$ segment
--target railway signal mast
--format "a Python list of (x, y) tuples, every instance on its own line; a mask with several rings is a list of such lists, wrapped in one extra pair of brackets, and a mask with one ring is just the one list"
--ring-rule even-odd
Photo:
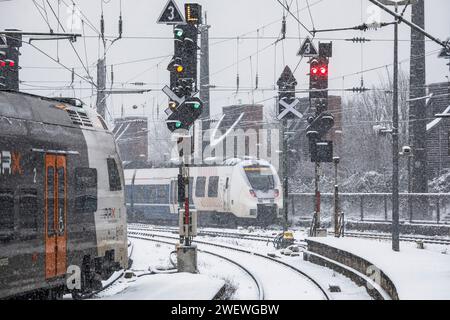
[(202, 8), (199, 4), (191, 3), (185, 4), (185, 16), (184, 18), (174, 0), (169, 0), (157, 23), (173, 25), (174, 41), (174, 55), (167, 69), (170, 73), (170, 87), (166, 87), (162, 90), (169, 96), (169, 108), (165, 111), (169, 115), (166, 122), (168, 129), (178, 136), (179, 154), (181, 161), (178, 179), (178, 195), (180, 207), (179, 211), (180, 237), (181, 244), (177, 249), (178, 271), (195, 273), (197, 269), (197, 248), (192, 245), (192, 239), (196, 234), (197, 216), (195, 210), (190, 210), (189, 183), (189, 164), (192, 151), (192, 136), (189, 132), (196, 120), (200, 118), (203, 111), (203, 102), (195, 96), (197, 92), (197, 58), (199, 26), (202, 22)]
[(311, 110), (315, 110), (315, 115), (307, 120), (309, 124), (306, 130), (306, 134), (309, 140), (309, 148), (311, 157), (311, 161), (315, 163), (315, 191), (316, 197), (314, 215), (310, 231), (310, 236), (320, 236), (327, 233), (321, 228), (320, 219), (320, 196), (319, 183), (320, 179), (319, 172), (321, 162), (329, 163), (333, 162), (333, 141), (323, 140), (334, 125), (334, 118), (332, 114), (328, 112), (328, 74), (329, 59), (332, 55), (332, 43), (319, 43), (319, 56), (312, 57), (309, 62), (310, 64), (310, 100)]

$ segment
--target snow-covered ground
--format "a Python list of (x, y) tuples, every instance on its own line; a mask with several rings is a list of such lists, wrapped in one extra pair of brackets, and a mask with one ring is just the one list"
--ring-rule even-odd
[(330, 237), (326, 238), (315, 238), (313, 240), (350, 252), (363, 258), (372, 263), (378, 268), (382, 270), (393, 282), (396, 287), (400, 300), (432, 299), (445, 300), (450, 300), (450, 251), (448, 246), (442, 245), (425, 245), (425, 249), (418, 249), (416, 244), (402, 242), (400, 252), (394, 252), (389, 241), (348, 238), (337, 238)]
[[(265, 288), (265, 295), (267, 299), (323, 299), (323, 295), (310, 281), (301, 278), (284, 266), (275, 266), (261, 258), (216, 247), (212, 247), (202, 244), (198, 244), (198, 248), (216, 252), (238, 261), (259, 277)], [(233, 247), (242, 248), (265, 255), (269, 253), (275, 254), (277, 258), (305, 272), (318, 282), (326, 291), (331, 286), (338, 286), (342, 292), (327, 292), (331, 299), (342, 300), (362, 300), (371, 299), (364, 287), (359, 287), (349, 279), (337, 273), (330, 269), (321, 267), (303, 260), (301, 255), (294, 257), (285, 256), (274, 248), (272, 242), (264, 242), (241, 239), (233, 239), (222, 237), (213, 237), (205, 236), (194, 238), (197, 240), (217, 243)], [(252, 284), (242, 273), (223, 262), (199, 252), (199, 266), (200, 272), (223, 279), (237, 287), (236, 291), (232, 298), (237, 300), (246, 299), (255, 299), (254, 289), (248, 291), (248, 286)], [(259, 235), (273, 236), (277, 234), (278, 230), (251, 230), (252, 234)], [(169, 232), (148, 231), (154, 234), (175, 236)], [(304, 239), (304, 232), (299, 230), (296, 234), (297, 240)], [(222, 230), (224, 231), (248, 233), (248, 229), (236, 230)], [(163, 261), (168, 257), (168, 250), (162, 257)], [(156, 244), (148, 243), (145, 245), (150, 248)], [(155, 252), (151, 252), (154, 260), (156, 257)], [(214, 232), (218, 229), (209, 229)], [(242, 284), (242, 280), (247, 281)]]
[[(372, 298), (367, 293), (364, 287), (360, 287), (346, 277), (327, 268), (324, 268), (303, 260), (302, 255), (294, 257), (285, 256), (280, 253), (280, 250), (276, 250), (271, 242), (267, 243), (240, 239), (234, 239), (215, 237), (198, 237), (202, 240), (219, 243), (231, 246), (243, 248), (263, 254), (276, 254), (277, 258), (305, 272), (317, 281), (323, 288), (327, 289), (331, 286), (340, 286), (341, 292), (328, 293), (332, 300), (367, 300)], [(271, 232), (266, 231), (262, 232), (266, 235)], [(303, 234), (300, 230), (298, 233)], [(289, 279), (285, 279), (285, 281), (289, 281)]]
[(212, 300), (225, 283), (224, 280), (204, 274), (170, 273), (150, 274), (149, 269), (154, 270), (166, 270), (172, 267), (169, 258), (169, 254), (174, 248), (167, 245), (162, 245), (152, 242), (132, 239), (133, 251), (131, 258), (133, 259), (133, 266), (131, 269), (137, 276), (127, 279), (123, 277), (110, 287), (97, 295), (97, 298), (107, 300)]

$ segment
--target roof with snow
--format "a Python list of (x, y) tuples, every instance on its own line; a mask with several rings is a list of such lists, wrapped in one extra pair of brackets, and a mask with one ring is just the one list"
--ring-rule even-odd
[[(443, 118), (438, 118), (427, 124), (426, 130), (429, 131), (431, 130), (441, 122)], [(444, 114), (450, 114), (450, 104), (445, 110), (443, 113)]]

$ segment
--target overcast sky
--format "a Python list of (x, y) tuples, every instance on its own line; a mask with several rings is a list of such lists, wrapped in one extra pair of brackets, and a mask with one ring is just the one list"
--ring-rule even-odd
[[(286, 64), (295, 69), (300, 59), (296, 54), (304, 37), (309, 34), (289, 15), (287, 25), (287, 35), (291, 39), (272, 45), (280, 33), (283, 10), (277, 0), (199, 0), (207, 14), (210, 26), (210, 58), (211, 84), (218, 86), (212, 93), (212, 114), (217, 115), (223, 106), (239, 102), (245, 103), (262, 102), (268, 106), (273, 106), (276, 92), (271, 90)], [(143, 114), (154, 116), (159, 108), (160, 112), (166, 108), (167, 99), (159, 90), (170, 81), (166, 68), (173, 50), (172, 31), (170, 26), (155, 24), (167, 0), (122, 0), (125, 39), (116, 42), (107, 52), (107, 65), (114, 65), (114, 80), (116, 88), (131, 87), (127, 82), (145, 82), (154, 92), (142, 95), (126, 96), (117, 95), (107, 100), (111, 116), (119, 116), (122, 103), (127, 115)], [(333, 56), (330, 66), (330, 88), (339, 89), (359, 86), (361, 76), (353, 74), (364, 70), (391, 64), (393, 60), (393, 26), (380, 30), (367, 32), (362, 35), (375, 41), (361, 45), (343, 41), (343, 39), (362, 36), (360, 32), (335, 32), (317, 35), (322, 41), (333, 40)], [(60, 87), (71, 85), (71, 73), (29, 45), (23, 44), (21, 62), (21, 78), (24, 82), (21, 88), (37, 94), (74, 96), (81, 97), (88, 105), (96, 103), (89, 84), (77, 78), (73, 89), (61, 91)], [(307, 28), (325, 29), (358, 25), (380, 15), (381, 21), (393, 21), (387, 13), (379, 12), (366, 0), (309, 0), (310, 11), (306, 9), (308, 0), (289, 0), (293, 12), (300, 8), (299, 18)], [(72, 7), (67, 8), (64, 3), (70, 4), (71, 0), (48, 0), (57, 14), (60, 1), (59, 16), (65, 30), (90, 36), (79, 39), (74, 45), (84, 64), (90, 66), (89, 75), (96, 77), (95, 62), (103, 50), (99, 44), (97, 31), (89, 27), (87, 21), (84, 25), (71, 20)], [(31, 0), (0, 1), (0, 29), (15, 28), (27, 31), (49, 32), (49, 27)], [(426, 0), (426, 31), (444, 40), (450, 36), (450, 0)], [(56, 42), (43, 41), (32, 43), (69, 68), (75, 67), (78, 74), (86, 78), (87, 74), (68, 41), (59, 41), (58, 51)], [(436, 58), (440, 46), (427, 41), (427, 83), (446, 81), (449, 71), (445, 60)], [(107, 36), (117, 36), (120, 0), (103, 1)], [(87, 19), (99, 30), (101, 7), (101, 0), (77, 0), (76, 2)], [(400, 27), (400, 52), (401, 68), (409, 73), (409, 47), (410, 29), (403, 23)], [(364, 78), (366, 86), (376, 85), (393, 70), (390, 66), (365, 73)], [(306, 89), (308, 83), (306, 60), (302, 60), (295, 72), (299, 89)], [(48, 22), (54, 31), (58, 31), (58, 24), (47, 4)], [(255, 85), (256, 71), (259, 75), (259, 87), (267, 90), (250, 91)], [(235, 95), (236, 75), (239, 71), (241, 91)], [(147, 61), (125, 64), (120, 63), (147, 58)], [(136, 111), (130, 107), (135, 104), (141, 106)], [(181, 9), (185, 1), (178, 0)], [(239, 47), (239, 60), (246, 59), (237, 64)], [(410, 19), (410, 9), (405, 15)], [(45, 1), (35, 0), (40, 5)], [(238, 45), (237, 36), (241, 38)], [(131, 37), (146, 37), (138, 39)]]

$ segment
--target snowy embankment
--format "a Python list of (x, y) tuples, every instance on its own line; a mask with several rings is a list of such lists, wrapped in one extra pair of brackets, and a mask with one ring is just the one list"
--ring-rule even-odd
[(445, 246), (430, 246), (423, 249), (417, 249), (415, 243), (401, 243), (401, 252), (393, 252), (390, 241), (382, 241), (348, 238), (330, 238), (313, 238), (312, 240), (319, 242), (356, 255), (370, 262), (379, 269), (383, 271), (393, 282), (397, 290), (398, 295), (401, 300), (415, 300), (419, 299), (450, 300), (450, 250)]
[(106, 290), (98, 294), (97, 298), (104, 300), (212, 300), (222, 288), (225, 283), (223, 280), (206, 275), (199, 274), (177, 273), (166, 273), (163, 271), (159, 274), (149, 274), (150, 270), (166, 270), (172, 267), (169, 261), (170, 248), (145, 241), (133, 239), (129, 251), (133, 260), (133, 265), (131, 270), (136, 275), (128, 279), (123, 277)]

